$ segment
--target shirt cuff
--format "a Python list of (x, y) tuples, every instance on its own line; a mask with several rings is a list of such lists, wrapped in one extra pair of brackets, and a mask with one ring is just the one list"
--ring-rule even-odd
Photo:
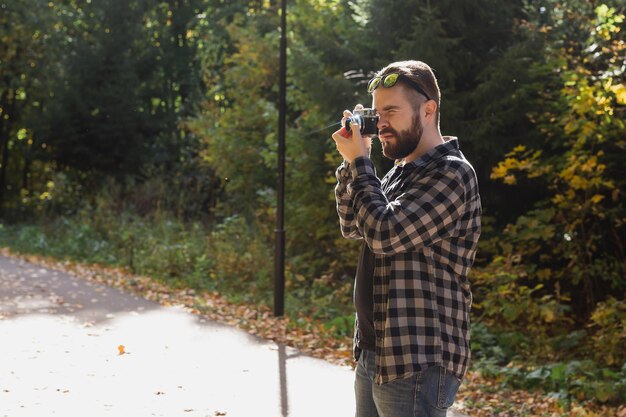
[(335, 190), (337, 196), (341, 196), (347, 192), (347, 186), (352, 180), (350, 168), (350, 164), (344, 160), (341, 165), (337, 168), (335, 173), (337, 180), (337, 184)]
[(338, 167), (335, 174), (337, 179), (339, 180), (343, 178), (349, 178), (350, 176), (350, 164), (346, 161), (344, 160)]
[(349, 167), (352, 176), (355, 180), (363, 176), (376, 176), (376, 172), (375, 167), (372, 161), (369, 157), (358, 157), (352, 161)]

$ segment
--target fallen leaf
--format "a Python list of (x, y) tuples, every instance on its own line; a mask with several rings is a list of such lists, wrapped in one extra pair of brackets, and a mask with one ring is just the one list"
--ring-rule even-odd
[(124, 355), (126, 353), (125, 350), (125, 346), (123, 345), (119, 345), (118, 347), (119, 355)]

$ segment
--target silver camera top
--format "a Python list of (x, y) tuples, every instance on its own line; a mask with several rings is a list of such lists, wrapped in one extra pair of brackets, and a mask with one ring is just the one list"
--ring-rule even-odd
[(378, 116), (375, 110), (371, 108), (362, 108), (360, 109), (355, 109), (353, 113), (353, 114), (362, 116), (363, 117), (374, 117)]

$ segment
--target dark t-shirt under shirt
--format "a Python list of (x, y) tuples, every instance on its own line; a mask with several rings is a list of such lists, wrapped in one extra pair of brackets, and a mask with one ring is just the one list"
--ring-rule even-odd
[(373, 324), (373, 286), (374, 264), (374, 255), (369, 248), (367, 244), (363, 242), (359, 256), (359, 260), (356, 273), (354, 295), (354, 302), (357, 314), (359, 337), (357, 341), (358, 347), (366, 350), (375, 351), (375, 332)]

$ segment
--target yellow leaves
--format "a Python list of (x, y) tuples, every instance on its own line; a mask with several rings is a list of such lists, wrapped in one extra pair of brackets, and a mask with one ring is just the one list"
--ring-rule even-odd
[(585, 178), (579, 175), (573, 175), (569, 180), (569, 184), (572, 188), (576, 190), (585, 189), (589, 187), (589, 181)]
[(554, 205), (558, 205), (562, 204), (566, 200), (564, 195), (560, 193), (558, 193), (554, 195), (551, 200)]
[(119, 345), (118, 348), (118, 353), (119, 351), (118, 355), (122, 355), (126, 354), (125, 347), (124, 345)]
[(517, 179), (515, 175), (516, 171), (526, 173), (528, 178), (535, 178), (544, 174), (550, 170), (550, 166), (539, 166), (541, 151), (528, 150), (524, 145), (517, 145), (511, 152), (507, 154), (505, 160), (500, 162), (494, 167), (490, 176), (491, 179), (501, 179), (505, 184), (512, 185), (517, 184)]
[(615, 97), (617, 104), (622, 105), (626, 105), (626, 85), (622, 84), (619, 84), (609, 87), (611, 92), (615, 95)]
[(593, 204), (597, 204), (601, 202), (604, 198), (604, 196), (599, 194), (595, 194), (591, 199), (591, 201)]
[(494, 179), (502, 178), (508, 175), (509, 170), (515, 169), (518, 165), (518, 160), (514, 158), (507, 158), (501, 162), (493, 169), (491, 174), (491, 178)]
[(566, 135), (570, 135), (577, 130), (578, 125), (577, 120), (578, 119), (572, 118), (564, 125), (563, 130)]
[[(603, 156), (604, 152), (599, 152), (595, 155), (584, 156), (572, 154), (568, 159), (566, 167), (557, 175), (563, 181), (561, 185), (576, 191), (584, 191), (602, 188), (613, 188), (612, 183), (603, 179), (602, 176), (606, 169), (606, 165), (598, 161), (599, 157)], [(595, 192), (591, 200), (595, 204), (599, 203), (604, 198)], [(567, 197), (573, 197), (571, 194)]]
[(508, 185), (515, 185), (517, 182), (517, 180), (515, 176), (513, 175), (506, 175), (503, 180), (504, 183)]
[(620, 31), (619, 25), (624, 21), (624, 14), (617, 14), (615, 8), (610, 8), (606, 5), (602, 4), (595, 9), (597, 17), (598, 24), (595, 29), (598, 34), (605, 40), (610, 40), (612, 36)]
[[(585, 137), (589, 137), (597, 131), (597, 123), (596, 123), (592, 121), (587, 121), (582, 124), (580, 128), (580, 132), (581, 136)], [(601, 114), (603, 113), (598, 113)]]
[(542, 318), (546, 323), (552, 323), (556, 320), (556, 315), (553, 309), (547, 307), (545, 308), (541, 308), (540, 311)]

